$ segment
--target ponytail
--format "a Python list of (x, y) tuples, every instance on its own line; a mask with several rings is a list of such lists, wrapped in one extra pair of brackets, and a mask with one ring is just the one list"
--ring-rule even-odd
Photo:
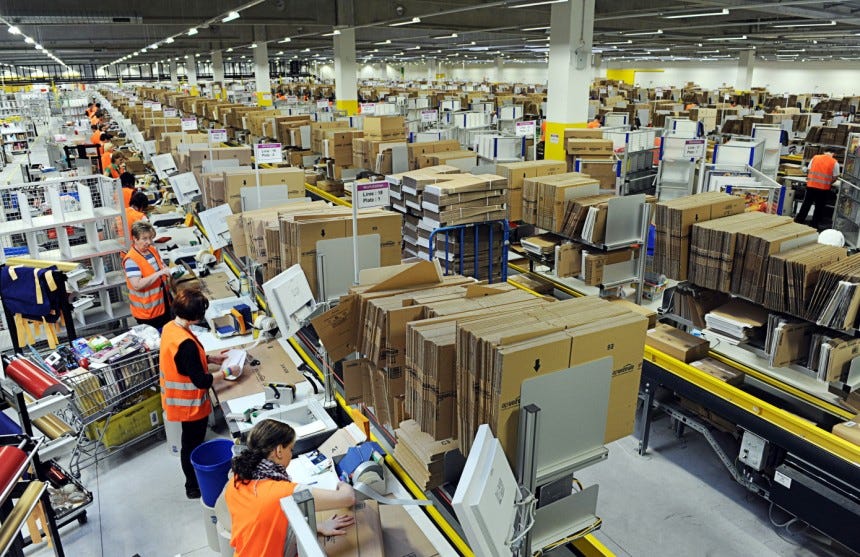
[(295, 439), (295, 431), (291, 426), (283, 422), (270, 419), (265, 419), (255, 425), (247, 435), (247, 448), (232, 460), (232, 469), (234, 473), (234, 485), (249, 483), (254, 478), (254, 474), (261, 461), (265, 459), (279, 446), (289, 446)]

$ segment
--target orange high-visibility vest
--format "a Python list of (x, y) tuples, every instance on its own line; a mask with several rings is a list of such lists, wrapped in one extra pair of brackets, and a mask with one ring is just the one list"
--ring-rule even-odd
[[(126, 282), (129, 293), (129, 300), (132, 315), (138, 319), (150, 320), (163, 315), (167, 309), (165, 305), (163, 290), (166, 278), (162, 277), (145, 290), (139, 291), (132, 287), (130, 280), (126, 277)], [(149, 276), (164, 268), (164, 264), (155, 248), (150, 245), (149, 250), (154, 256), (157, 264), (157, 270), (148, 262), (145, 255), (133, 248), (129, 251), (123, 259), (123, 267), (127, 259), (133, 260), (141, 271), (141, 279)]]
[(232, 518), (231, 535), (231, 544), (235, 549), (235, 557), (283, 557), (288, 527), (288, 520), (280, 508), (280, 499), (292, 495), (297, 484), (287, 481), (265, 479), (252, 481), (247, 484), (236, 484), (231, 479), (225, 488), (225, 499)]
[(825, 154), (820, 154), (813, 157), (810, 163), (807, 176), (807, 187), (815, 189), (830, 190), (832, 185), (834, 168), (837, 162), (832, 156)]
[(593, 120), (589, 122), (588, 121), (587, 128), (592, 129), (599, 128), (600, 124), (598, 120)]
[(104, 175), (109, 177), (113, 179), (119, 179), (121, 174), (120, 169), (117, 165), (113, 164), (105, 168)]
[(136, 188), (123, 187), (122, 189), (124, 204), (126, 208), (130, 207), (130, 202), (132, 197), (136, 190)]
[(101, 131), (97, 130), (95, 131), (94, 131), (90, 138), (90, 143), (93, 144), (97, 145), (101, 145), (101, 142), (100, 137), (102, 133)]
[(142, 219), (146, 216), (144, 213), (137, 210), (131, 207), (126, 207), (125, 212), (126, 210), (127, 221), (130, 237), (131, 239), (131, 230), (134, 223)]
[(179, 373), (174, 358), (181, 343), (189, 339), (195, 342), (205, 370), (207, 365), (205, 351), (196, 336), (188, 330), (172, 321), (164, 326), (161, 334), (160, 355), (160, 380), (162, 404), (167, 420), (176, 422), (193, 421), (205, 418), (212, 412), (207, 389), (200, 389), (195, 386), (189, 377)]
[(105, 170), (111, 165), (111, 160), (112, 152), (108, 152), (106, 151), (101, 155), (101, 159), (102, 169)]

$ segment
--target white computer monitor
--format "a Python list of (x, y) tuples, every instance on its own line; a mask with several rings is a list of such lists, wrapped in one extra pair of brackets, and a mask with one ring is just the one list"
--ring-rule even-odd
[(264, 293), (272, 314), (278, 323), (279, 329), (284, 338), (288, 338), (295, 334), (303, 325), (305, 320), (310, 317), (316, 307), (316, 303), (306, 277), (300, 265), (296, 264), (262, 285)]

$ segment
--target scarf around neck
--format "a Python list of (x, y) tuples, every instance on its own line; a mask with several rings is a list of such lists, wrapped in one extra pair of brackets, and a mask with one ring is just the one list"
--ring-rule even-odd
[(268, 479), (286, 481), (291, 481), (289, 476), (285, 467), (268, 459), (262, 459), (259, 463), (254, 471), (252, 479), (257, 480)]

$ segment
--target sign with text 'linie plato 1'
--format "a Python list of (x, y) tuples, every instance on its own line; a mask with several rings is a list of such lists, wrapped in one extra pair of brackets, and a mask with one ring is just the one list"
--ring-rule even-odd
[(198, 128), (197, 121), (196, 117), (185, 117), (181, 119), (181, 127), (182, 131), (196, 131)]
[(282, 145), (279, 143), (270, 143), (268, 144), (257, 144), (254, 146), (255, 154), (255, 163), (278, 163), (283, 162), (283, 158)]
[(375, 207), (387, 206), (389, 202), (390, 187), (389, 182), (385, 181), (362, 183), (357, 182), (354, 184), (355, 190), (354, 201), (359, 209)]
[(532, 120), (533, 121), (526, 121), (516, 122), (515, 130), (516, 136), (534, 137), (536, 130), (536, 121)]
[(209, 143), (221, 143), (228, 141), (227, 129), (208, 129), (209, 139)]
[(422, 110), (420, 113), (421, 121), (425, 123), (433, 123), (437, 122), (438, 118), (438, 112), (435, 110)]

